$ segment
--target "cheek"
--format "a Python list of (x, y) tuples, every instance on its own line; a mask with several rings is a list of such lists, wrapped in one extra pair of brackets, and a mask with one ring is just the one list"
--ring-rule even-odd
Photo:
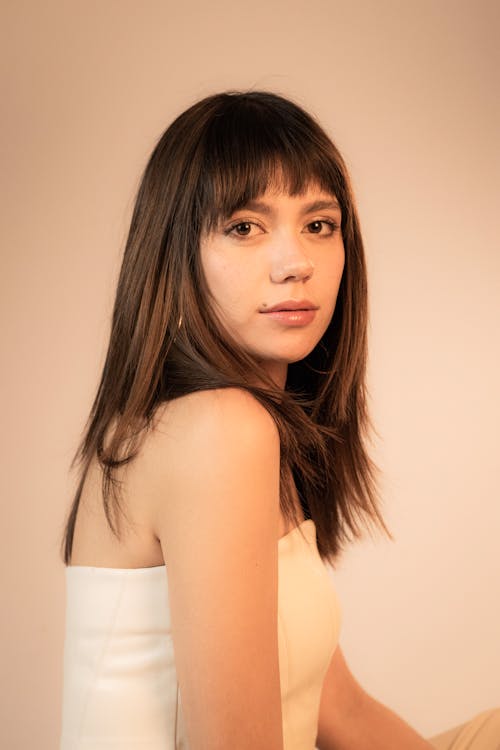
[(249, 293), (249, 285), (250, 280), (240, 264), (228, 262), (225, 258), (218, 256), (211, 256), (203, 265), (205, 275), (208, 286), (215, 299), (226, 313), (233, 314), (244, 305)]
[(340, 284), (342, 278), (345, 265), (345, 255), (343, 247), (340, 253), (339, 253), (331, 264), (330, 269), (330, 276), (333, 288), (337, 290)]
[(335, 256), (330, 258), (324, 259), (324, 261), (317, 264), (315, 268), (316, 281), (321, 285), (325, 293), (334, 292), (338, 289), (343, 274), (345, 263), (344, 254), (338, 254)]
[(344, 268), (344, 262), (343, 258), (338, 258), (333, 262), (329, 262), (316, 270), (321, 271), (318, 277), (321, 275), (320, 288), (318, 291), (322, 299), (322, 304), (325, 317), (325, 325), (328, 325), (334, 312), (337, 303), (339, 290)]
[(224, 289), (224, 280), (228, 278), (228, 273), (227, 264), (224, 259), (224, 257), (217, 253), (212, 251), (205, 251), (201, 256), (203, 273), (209, 288), (213, 295), (218, 298)]

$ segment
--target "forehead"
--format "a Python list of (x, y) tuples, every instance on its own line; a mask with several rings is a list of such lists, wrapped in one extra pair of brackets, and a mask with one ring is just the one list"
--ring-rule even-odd
[(209, 232), (241, 208), (246, 207), (253, 201), (274, 201), (284, 196), (298, 201), (311, 200), (312, 194), (317, 199), (336, 199), (343, 206), (341, 174), (329, 160), (320, 161), (306, 158), (299, 159), (296, 153), (287, 162), (273, 155), (266, 158), (251, 160), (247, 155), (238, 157), (246, 163), (227, 165), (219, 164), (203, 171), (201, 201), (198, 203), (205, 231)]
[(285, 206), (302, 211), (329, 210), (341, 213), (341, 207), (334, 193), (326, 190), (315, 184), (308, 184), (302, 191), (293, 193), (280, 186), (271, 185), (263, 192), (239, 205), (233, 212), (240, 210), (251, 210), (266, 214), (272, 213), (281, 206)]

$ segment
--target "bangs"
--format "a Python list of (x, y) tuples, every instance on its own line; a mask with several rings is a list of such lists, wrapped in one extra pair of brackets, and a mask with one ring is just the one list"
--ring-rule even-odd
[(226, 111), (214, 117), (206, 132), (203, 144), (203, 156), (198, 188), (198, 209), (204, 231), (210, 232), (223, 220), (227, 219), (232, 213), (263, 194), (270, 188), (296, 195), (304, 193), (311, 184), (338, 198), (343, 214), (346, 191), (341, 159), (335, 147), (321, 128), (295, 105), (283, 104), (283, 111), (277, 110), (275, 102), (271, 108), (245, 98), (236, 103), (229, 101)]

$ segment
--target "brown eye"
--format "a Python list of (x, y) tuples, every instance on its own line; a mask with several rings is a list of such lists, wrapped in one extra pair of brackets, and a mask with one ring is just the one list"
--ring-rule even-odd
[(233, 226), (233, 230), (240, 236), (245, 236), (251, 233), (251, 224), (248, 222), (241, 222)]
[(332, 235), (338, 227), (335, 222), (328, 220), (316, 220), (307, 224), (307, 229), (308, 233), (318, 234), (326, 237)]
[(243, 238), (256, 235), (257, 234), (262, 233), (262, 228), (253, 221), (236, 221), (223, 231), (227, 235), (232, 235), (238, 238)]
[(323, 222), (319, 221), (316, 221), (312, 222), (308, 225), (309, 227), (310, 232), (315, 233), (320, 233), (322, 229)]

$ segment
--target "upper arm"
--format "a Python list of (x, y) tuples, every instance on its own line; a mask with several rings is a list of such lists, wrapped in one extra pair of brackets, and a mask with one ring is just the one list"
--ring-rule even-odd
[(160, 422), (154, 493), (155, 530), (160, 540), (167, 570), (173, 642), (187, 734), (193, 750), (266, 747), (270, 750), (283, 750), (278, 651), (277, 618), (279, 491), (279, 437), (273, 418), (250, 394), (236, 388), (193, 393), (170, 404)]
[(358, 710), (366, 693), (350, 671), (343, 654), (340, 645), (336, 646), (323, 682), (320, 704), (318, 723), (317, 746), (320, 750), (334, 750), (343, 743), (351, 716)]

